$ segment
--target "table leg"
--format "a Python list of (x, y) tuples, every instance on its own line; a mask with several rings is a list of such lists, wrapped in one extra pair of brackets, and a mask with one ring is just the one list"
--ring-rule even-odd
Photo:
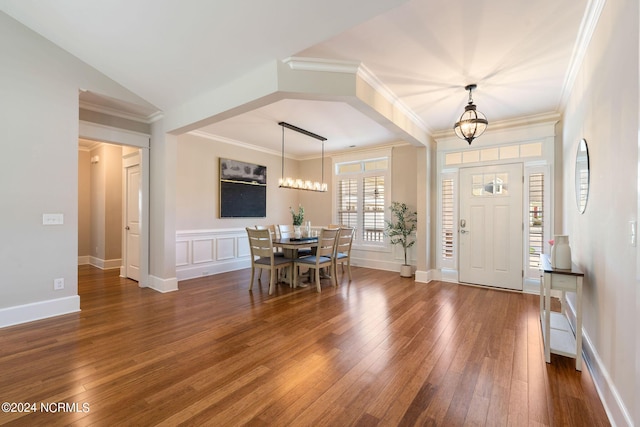
[(546, 363), (550, 363), (550, 332), (550, 316), (551, 303), (550, 296), (551, 278), (549, 273), (545, 273), (544, 278), (544, 291), (545, 305), (544, 309), (545, 317), (545, 330), (544, 341), (545, 359)]

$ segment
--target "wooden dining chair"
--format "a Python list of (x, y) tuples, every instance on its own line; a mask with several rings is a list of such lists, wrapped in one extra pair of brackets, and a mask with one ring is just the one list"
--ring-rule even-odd
[[(268, 229), (270, 232), (272, 240), (280, 238), (279, 237), (279, 232), (277, 231), (277, 227), (276, 225), (272, 225), (262, 226), (256, 225), (255, 228), (261, 230)], [(282, 252), (277, 249), (279, 248), (274, 248), (274, 253), (278, 256), (284, 256)]]
[(277, 272), (280, 269), (293, 266), (292, 260), (284, 257), (277, 257), (274, 252), (271, 234), (268, 229), (258, 229), (247, 227), (246, 229), (248, 237), (251, 254), (251, 276), (249, 290), (252, 291), (256, 268), (270, 270), (269, 291), (269, 295), (272, 295), (275, 288)]
[(351, 227), (341, 227), (336, 240), (335, 250), (332, 256), (334, 259), (334, 272), (337, 281), (337, 264), (340, 263), (342, 267), (342, 271), (344, 275), (344, 264), (347, 263), (347, 268), (349, 280), (350, 282), (352, 279), (350, 264), (350, 259), (351, 251), (355, 229)]
[[(263, 226), (257, 225), (256, 224), (255, 229), (266, 229), (270, 231), (272, 239), (277, 239), (279, 234), (276, 225), (271, 225)], [(279, 249), (274, 247), (274, 255), (277, 257), (283, 257), (284, 253), (280, 250)], [(258, 277), (259, 281), (261, 279), (262, 269), (260, 269)]]
[[(330, 271), (334, 271), (334, 259), (333, 257), (336, 241), (340, 229), (331, 229), (323, 228), (319, 233), (317, 245), (316, 254), (294, 259), (293, 286), (297, 287), (298, 268), (303, 265), (315, 270), (315, 278), (317, 291), (321, 293), (320, 274), (320, 268), (328, 267)], [(330, 277), (334, 287), (337, 287), (337, 282), (334, 274)]]
[(294, 229), (292, 225), (278, 224), (277, 227), (278, 231), (280, 235), (280, 238), (284, 239), (294, 237)]

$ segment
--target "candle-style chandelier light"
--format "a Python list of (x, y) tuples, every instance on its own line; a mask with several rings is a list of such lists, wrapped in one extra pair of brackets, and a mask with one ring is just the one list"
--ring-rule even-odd
[[(281, 176), (278, 187), (321, 192), (326, 192), (328, 188), (326, 183), (324, 181), (324, 142), (328, 139), (321, 136), (285, 122), (281, 122), (277, 123), (282, 127), (282, 146), (281, 169)], [(295, 179), (288, 177), (285, 178), (284, 172), (285, 156), (285, 128), (287, 128), (311, 137), (322, 141), (321, 182), (299, 179)]]

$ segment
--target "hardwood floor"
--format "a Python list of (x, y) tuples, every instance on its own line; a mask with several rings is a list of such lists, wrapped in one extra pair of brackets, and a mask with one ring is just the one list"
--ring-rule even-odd
[[(478, 425), (505, 426), (597, 426), (609, 424), (588, 372), (576, 372), (573, 360), (553, 355), (551, 365), (544, 364), (536, 296), (437, 282), (418, 284), (395, 273), (353, 267), (353, 281), (349, 284), (346, 276), (335, 291), (325, 279), (321, 295), (313, 287), (293, 289), (280, 283), (272, 297), (268, 296), (268, 283), (256, 284), (252, 293), (248, 292), (249, 269), (181, 282), (180, 291), (166, 294), (139, 288), (135, 282), (119, 278), (117, 272), (85, 267), (78, 269), (82, 312), (0, 329), (0, 401), (37, 404), (37, 413), (0, 413), (0, 425), (115, 425), (314, 426)], [(55, 413), (42, 412), (41, 404), (63, 402)]]

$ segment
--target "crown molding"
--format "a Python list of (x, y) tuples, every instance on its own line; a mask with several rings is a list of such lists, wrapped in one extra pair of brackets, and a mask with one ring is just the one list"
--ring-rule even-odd
[(318, 58), (296, 57), (290, 57), (283, 60), (283, 63), (289, 66), (293, 70), (309, 71), (330, 72), (352, 74), (356, 74), (361, 65), (359, 62), (339, 60), (330, 60)]
[[(277, 151), (269, 149), (259, 146), (243, 142), (233, 139), (216, 135), (199, 130), (195, 130), (187, 132), (187, 134), (199, 137), (218, 142), (220, 142), (239, 147), (261, 152), (279, 157), (283, 157), (281, 151)], [(285, 158), (300, 160), (300, 158), (293, 156), (285, 154)]]
[[(557, 112), (549, 112), (510, 119), (493, 122), (490, 122), (486, 132), (492, 131), (491, 132), (499, 130), (511, 129), (526, 126), (542, 124), (556, 123), (561, 120), (561, 114)], [(453, 137), (457, 137), (453, 128), (432, 133), (432, 137), (437, 140)]]
[(399, 110), (427, 134), (431, 134), (433, 132), (426, 123), (411, 109), (387, 86), (367, 67), (363, 64), (360, 64), (358, 71), (358, 76), (372, 87), (375, 91), (379, 93), (390, 103)]
[(79, 108), (116, 117), (146, 124), (150, 124), (162, 118), (163, 117), (163, 113), (159, 111), (147, 116), (142, 116), (131, 113), (124, 112), (120, 110), (87, 102), (88, 101), (79, 101)]
[(579, 29), (578, 34), (570, 60), (569, 65), (562, 89), (558, 110), (563, 111), (566, 106), (577, 77), (578, 72), (581, 67), (592, 37), (605, 4), (607, 0), (589, 0)]
[[(281, 151), (270, 150), (263, 147), (212, 134), (198, 130), (194, 130), (186, 133), (190, 135), (206, 139), (256, 151), (261, 152), (279, 157), (283, 157)], [(347, 154), (372, 151), (387, 148), (393, 148), (406, 146), (410, 146), (409, 142), (401, 141), (389, 143), (373, 146), (340, 150), (324, 153), (325, 158)], [(285, 154), (285, 158), (300, 161), (311, 160), (321, 158), (321, 155), (294, 156), (289, 154)]]

